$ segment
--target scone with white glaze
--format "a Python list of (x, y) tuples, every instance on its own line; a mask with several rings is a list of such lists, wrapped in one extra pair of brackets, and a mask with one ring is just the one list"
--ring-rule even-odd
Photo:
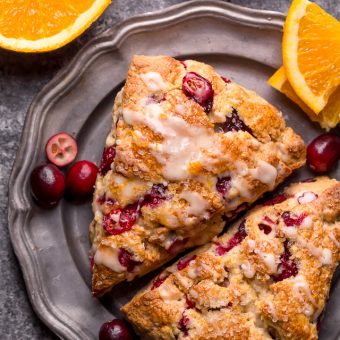
[(222, 231), (225, 221), (267, 192), (272, 190), (297, 168), (305, 163), (305, 146), (300, 137), (287, 127), (279, 111), (256, 94), (221, 76), (209, 65), (190, 60), (182, 62), (166, 56), (152, 57), (134, 56), (125, 84), (116, 98), (113, 110), (113, 127), (107, 139), (96, 185), (93, 203), (94, 219), (90, 228), (94, 261), (92, 286), (94, 295), (103, 294), (119, 282), (143, 275), (158, 267), (185, 249), (206, 243)]
[(328, 295), (332, 277), (340, 258), (340, 183), (325, 177), (320, 177), (311, 182), (300, 183), (291, 185), (281, 195), (254, 208), (241, 219), (233, 224), (227, 233), (208, 244), (184, 257), (161, 273), (145, 290), (135, 296), (122, 310), (143, 339), (196, 339), (211, 339), (250, 340), (259, 339), (294, 340), (307, 340), (317, 339), (317, 327), (318, 319), (324, 308)]

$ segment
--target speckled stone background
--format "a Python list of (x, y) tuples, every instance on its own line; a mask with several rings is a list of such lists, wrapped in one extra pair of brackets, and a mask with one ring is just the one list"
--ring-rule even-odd
[[(8, 180), (18, 146), (26, 112), (33, 98), (52, 77), (65, 65), (69, 62), (80, 48), (92, 37), (118, 22), (134, 15), (142, 13), (161, 9), (184, 1), (176, 0), (114, 0), (97, 22), (90, 27), (87, 32), (66, 47), (55, 52), (37, 55), (26, 55), (0, 50), (0, 144), (1, 148), (0, 157), (0, 336), (0, 340), (33, 339), (56, 339), (57, 337), (43, 325), (34, 313), (28, 300), (25, 287), (20, 270), (9, 240), (7, 216)], [(228, 2), (248, 7), (286, 12), (291, 1), (287, 0), (233, 0)], [(330, 13), (340, 18), (340, 0), (317, 0), (319, 4)]]

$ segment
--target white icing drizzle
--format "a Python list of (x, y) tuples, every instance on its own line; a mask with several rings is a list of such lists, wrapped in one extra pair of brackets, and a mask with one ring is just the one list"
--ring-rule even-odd
[(261, 160), (259, 161), (258, 162), (258, 167), (250, 170), (251, 175), (256, 179), (257, 179), (263, 183), (269, 185), (267, 186), (273, 187), (275, 183), (277, 176), (277, 170), (275, 167), (268, 163), (262, 160)]
[(263, 252), (259, 251), (258, 254), (262, 259), (265, 264), (269, 270), (271, 274), (273, 274), (277, 272), (277, 268), (278, 264), (277, 265), (276, 260), (274, 254), (268, 253)]
[(294, 294), (296, 295), (300, 302), (305, 303), (305, 300), (302, 294), (301, 295), (301, 290), (303, 290), (308, 299), (313, 305), (313, 306), (317, 306), (317, 304), (311, 293), (310, 288), (304, 277), (301, 275), (297, 275), (292, 281), (294, 282), (293, 287), (292, 289)]
[(166, 89), (166, 85), (164, 82), (162, 77), (159, 73), (155, 72), (146, 72), (148, 73), (140, 74), (141, 78), (148, 88), (149, 90), (154, 92)]
[(236, 160), (235, 162), (235, 166), (238, 174), (241, 176), (246, 176), (248, 173), (248, 168), (246, 163), (240, 160)]
[(338, 241), (337, 240), (333, 232), (331, 230), (328, 234), (328, 236), (333, 242), (337, 247), (338, 248), (340, 249), (340, 242)]
[(282, 231), (287, 237), (292, 238), (296, 237), (297, 235), (297, 229), (294, 227), (290, 227), (284, 226), (283, 228), (282, 226)]
[(278, 321), (277, 311), (276, 310), (275, 306), (272, 301), (268, 300), (267, 303), (269, 315), (270, 313), (272, 316), (272, 320), (274, 323)]
[(118, 257), (118, 249), (110, 247), (107, 247), (99, 246), (94, 256), (94, 262), (98, 265), (103, 265), (108, 268), (118, 273), (126, 271), (126, 268), (122, 266), (119, 262)]
[(309, 317), (313, 315), (314, 314), (314, 310), (313, 306), (307, 303), (305, 303), (305, 304), (302, 311), (303, 311), (304, 314)]
[(255, 240), (252, 239), (248, 239), (247, 242), (250, 249), (252, 252), (255, 248), (256, 244)]
[(209, 208), (209, 204), (199, 193), (191, 191), (183, 191), (179, 196), (179, 197), (184, 199), (185, 200), (189, 203), (189, 207), (185, 210), (191, 215), (198, 216), (209, 217), (209, 213), (208, 215), (207, 210)]
[(255, 270), (251, 263), (248, 261), (245, 262), (241, 264), (241, 268), (244, 274), (247, 278), (253, 278), (255, 274)]
[(202, 152), (205, 149), (215, 154), (219, 154), (219, 150), (215, 151), (220, 146), (213, 138), (213, 132), (204, 127), (191, 126), (186, 121), (179, 117), (164, 114), (161, 105), (155, 103), (147, 104), (144, 100), (142, 104), (145, 108), (144, 112), (135, 112), (124, 108), (123, 113), (124, 120), (130, 125), (137, 124), (142, 124), (149, 127), (154, 132), (161, 135), (164, 139), (162, 143), (151, 143), (149, 147), (153, 155), (163, 167), (162, 172), (164, 177), (168, 180), (183, 180), (191, 176), (188, 168), (191, 162), (202, 161), (204, 158)]
[(248, 185), (243, 178), (237, 177), (233, 177), (231, 181), (231, 186), (232, 188), (236, 188), (242, 197), (244, 197), (250, 200), (251, 200), (253, 196), (249, 191), (248, 188), (247, 190)]
[(309, 242), (308, 242), (303, 238), (299, 236), (297, 238), (297, 242), (308, 249), (311, 254), (319, 259), (319, 262), (323, 265), (327, 265), (332, 264), (332, 255), (331, 251), (327, 248), (316, 247), (315, 245)]
[(313, 224), (313, 220), (311, 216), (306, 216), (303, 220), (300, 226), (302, 228), (306, 229), (310, 228)]

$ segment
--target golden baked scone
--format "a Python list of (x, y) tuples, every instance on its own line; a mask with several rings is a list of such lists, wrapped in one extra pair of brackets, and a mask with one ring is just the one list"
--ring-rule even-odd
[(317, 321), (325, 306), (329, 291), (332, 276), (340, 258), (340, 183), (325, 177), (321, 177), (312, 182), (293, 184), (276, 198), (254, 208), (240, 220), (234, 223), (227, 233), (184, 257), (161, 273), (145, 290), (135, 296), (122, 310), (143, 339), (205, 339), (214, 339), (251, 340), (255, 339), (298, 340), (317, 339)]
[(223, 230), (225, 220), (257, 199), (265, 192), (272, 190), (295, 169), (303, 165), (305, 161), (305, 149), (303, 141), (285, 123), (279, 111), (256, 94), (217, 74), (211, 66), (191, 60), (181, 62), (166, 56), (152, 57), (134, 56), (125, 84), (116, 98), (113, 110), (113, 127), (107, 139), (96, 185), (93, 204), (94, 218), (90, 228), (94, 261), (92, 286), (94, 295), (102, 294), (119, 282), (143, 275), (164, 263), (185, 249), (206, 243)]

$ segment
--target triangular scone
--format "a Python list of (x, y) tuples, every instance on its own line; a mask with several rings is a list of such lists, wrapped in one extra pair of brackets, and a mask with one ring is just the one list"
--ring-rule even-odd
[(327, 300), (332, 277), (340, 258), (340, 183), (322, 176), (315, 181), (291, 185), (283, 194), (252, 209), (245, 217), (233, 224), (229, 231), (209, 244), (189, 254), (164, 271), (142, 292), (138, 294), (122, 309), (143, 339), (188, 339), (203, 340), (207, 339), (254, 340), (277, 339), (284, 340), (317, 339), (318, 322)]
[(152, 57), (134, 56), (125, 85), (116, 98), (113, 110), (113, 128), (107, 139), (94, 196), (93, 207), (95, 217), (91, 226), (94, 262), (92, 286), (94, 294), (102, 294), (121, 281), (143, 275), (164, 263), (185, 249), (206, 243), (222, 231), (226, 219), (256, 200), (265, 192), (272, 190), (305, 161), (305, 149), (303, 141), (285, 123), (279, 111), (256, 94), (217, 74), (211, 66), (191, 60), (181, 62), (166, 56)]

